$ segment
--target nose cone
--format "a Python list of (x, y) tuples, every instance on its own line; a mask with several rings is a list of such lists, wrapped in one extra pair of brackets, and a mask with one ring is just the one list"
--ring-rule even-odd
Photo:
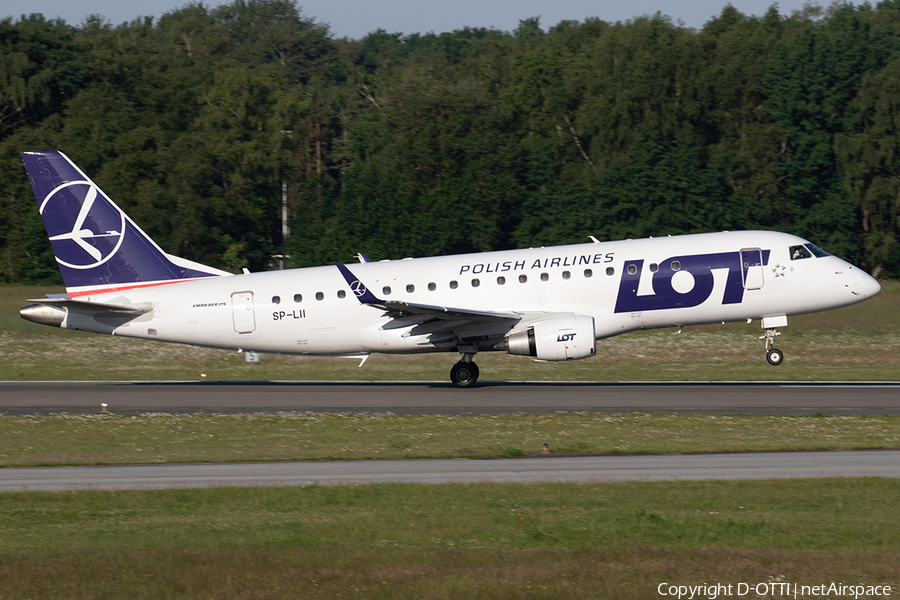
[(858, 285), (858, 293), (864, 298), (870, 298), (881, 292), (881, 287), (877, 280), (864, 272), (860, 272), (861, 276), (861, 281)]
[(874, 296), (881, 291), (881, 287), (877, 280), (872, 277), (861, 269), (848, 263), (845, 263), (846, 267), (837, 273), (841, 278), (841, 283), (838, 285), (851, 293), (853, 303), (861, 302)]
[(829, 278), (835, 287), (830, 290), (822, 290), (820, 301), (822, 306), (828, 305), (832, 308), (852, 305), (866, 300), (873, 297), (881, 291), (881, 285), (872, 277), (861, 269), (841, 259), (834, 257), (834, 261), (827, 263), (829, 272), (834, 267), (834, 279)]

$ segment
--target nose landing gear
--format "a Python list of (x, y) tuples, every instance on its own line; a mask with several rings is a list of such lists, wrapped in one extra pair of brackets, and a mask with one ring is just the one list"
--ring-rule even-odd
[(784, 358), (784, 356), (781, 351), (774, 348), (769, 350), (766, 357), (768, 362), (773, 366), (781, 364)]
[(779, 350), (774, 347), (774, 338), (781, 334), (774, 328), (766, 328), (764, 336), (760, 336), (760, 339), (765, 339), (765, 345), (767, 352), (766, 358), (769, 363), (774, 366), (780, 365), (784, 359), (784, 354)]

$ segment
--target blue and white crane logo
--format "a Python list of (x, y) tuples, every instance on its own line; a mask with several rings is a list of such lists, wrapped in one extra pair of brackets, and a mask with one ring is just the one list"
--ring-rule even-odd
[(103, 264), (115, 255), (123, 241), (126, 221), (124, 213), (88, 181), (73, 181), (60, 185), (50, 192), (39, 207), (46, 225), (56, 258), (59, 264), (75, 269), (90, 269)]
[(366, 294), (367, 290), (365, 286), (359, 280), (355, 280), (350, 286), (352, 290), (356, 297), (361, 297)]

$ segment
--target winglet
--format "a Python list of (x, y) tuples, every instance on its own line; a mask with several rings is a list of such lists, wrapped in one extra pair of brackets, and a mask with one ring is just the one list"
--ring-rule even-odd
[(349, 285), (351, 290), (357, 298), (363, 304), (382, 304), (385, 302), (379, 299), (370, 291), (367, 288), (344, 264), (335, 264)]
[(372, 262), (370, 258), (366, 255), (362, 253), (357, 253), (357, 257), (360, 263), (368, 263)]

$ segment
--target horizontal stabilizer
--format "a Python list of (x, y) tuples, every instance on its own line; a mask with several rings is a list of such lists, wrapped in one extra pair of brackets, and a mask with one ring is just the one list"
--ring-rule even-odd
[(82, 301), (74, 299), (54, 299), (46, 298), (44, 299), (29, 299), (28, 302), (32, 302), (40, 305), (47, 306), (71, 309), (81, 312), (104, 313), (109, 313), (119, 315), (139, 315), (144, 314), (153, 310), (151, 303), (142, 303), (139, 305), (132, 305)]
[(119, 327), (153, 310), (152, 303), (130, 304), (123, 297), (124, 303), (103, 303), (64, 298), (31, 299), (32, 304), (20, 308), (20, 317), (28, 321), (50, 326), (111, 334)]

